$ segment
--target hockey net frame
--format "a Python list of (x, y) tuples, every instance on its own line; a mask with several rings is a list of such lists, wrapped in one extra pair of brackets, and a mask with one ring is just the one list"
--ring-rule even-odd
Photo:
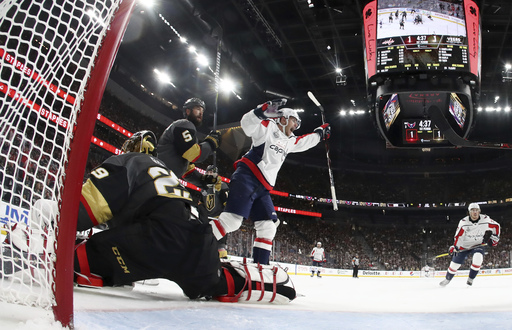
[(56, 321), (67, 327), (73, 327), (73, 262), (79, 199), (91, 139), (101, 99), (118, 49), (135, 5), (135, 0), (5, 0), (0, 5), (0, 221), (1, 228), (0, 281), (0, 301), (52, 310)]

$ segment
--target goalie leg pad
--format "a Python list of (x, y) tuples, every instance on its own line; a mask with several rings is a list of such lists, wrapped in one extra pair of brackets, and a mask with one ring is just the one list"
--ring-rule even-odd
[(248, 263), (245, 262), (241, 263), (235, 261), (223, 262), (222, 267), (228, 286), (228, 292), (224, 295), (217, 296), (216, 299), (222, 302), (239, 302), (266, 303), (285, 304), (296, 298), (296, 292), (288, 275), (284, 269), (279, 266), (273, 266)]

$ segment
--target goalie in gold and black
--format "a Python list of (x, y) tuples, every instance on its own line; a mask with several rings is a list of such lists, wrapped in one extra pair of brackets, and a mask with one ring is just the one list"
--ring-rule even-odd
[(166, 278), (177, 283), (189, 297), (194, 298), (219, 282), (218, 272), (220, 267), (217, 249), (217, 244), (207, 220), (199, 221), (204, 216), (196, 212), (189, 192), (182, 186), (173, 172), (166, 168), (162, 161), (155, 157), (155, 136), (148, 131), (142, 134), (137, 133), (123, 145), (124, 154), (112, 156), (92, 171), (90, 177), (83, 186), (80, 204), (77, 230), (82, 231), (99, 224), (108, 224), (108, 229), (95, 234), (75, 248), (75, 280), (78, 284), (90, 286), (104, 286), (125, 285), (140, 280), (156, 278)]
[(76, 246), (74, 258), (74, 280), (78, 285), (98, 287), (130, 285), (134, 282), (150, 279), (163, 278), (175, 282), (189, 298), (212, 297), (221, 301), (234, 302), (241, 300), (259, 302), (286, 303), (294, 299), (296, 293), (286, 271), (277, 266), (264, 266), (253, 264), (230, 262), (221, 262), (218, 256), (217, 243), (206, 215), (198, 211), (188, 192), (180, 183), (176, 175), (154, 156), (154, 135), (149, 131), (135, 136), (123, 146), (124, 154), (113, 156), (92, 171), (91, 176), (83, 186), (78, 223), (80, 229), (90, 228), (96, 223), (107, 223), (109, 228), (98, 232)]

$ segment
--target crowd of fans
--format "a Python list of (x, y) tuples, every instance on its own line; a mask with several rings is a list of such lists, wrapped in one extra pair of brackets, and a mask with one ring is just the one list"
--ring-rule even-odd
[(52, 197), (56, 188), (56, 178), (59, 168), (57, 160), (61, 159), (62, 155), (62, 149), (59, 145), (59, 136), (54, 136), (57, 141), (45, 141), (40, 133), (41, 129), (36, 133), (35, 127), (27, 127), (24, 132), (14, 128), (8, 129), (5, 137), (0, 138), (0, 168), (4, 169), (0, 173), (0, 192), (2, 201), (18, 206), (29, 209), (32, 198), (36, 199)]
[[(360, 259), (360, 269), (373, 270), (404, 271), (419, 271), (423, 266), (428, 265), (438, 270), (446, 270), (451, 259), (449, 256), (435, 257), (448, 252), (448, 248), (453, 244), (453, 238), (456, 228), (456, 223), (432, 227), (427, 230), (423, 227), (414, 225), (404, 226), (400, 224), (384, 225), (365, 225), (361, 226), (344, 222), (329, 222), (319, 219), (288, 215), (284, 215), (280, 217), (281, 222), (275, 240), (271, 260), (278, 262), (307, 265), (311, 265), (310, 252), (317, 242), (321, 242), (325, 250), (327, 261), (324, 267), (340, 269), (351, 269), (351, 259), (357, 254)], [(512, 246), (512, 235), (508, 229), (511, 223), (508, 221), (501, 224), (502, 231), (499, 246), (487, 250), (482, 268), (498, 268), (511, 267), (510, 253)], [(228, 235), (228, 254), (251, 258), (252, 245), (254, 237), (254, 230), (250, 222), (244, 222), (240, 230)], [(462, 269), (469, 269), (469, 262)]]

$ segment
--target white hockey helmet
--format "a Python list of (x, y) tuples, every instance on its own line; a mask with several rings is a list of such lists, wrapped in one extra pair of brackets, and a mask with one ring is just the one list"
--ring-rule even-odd
[(278, 111), (281, 112), (281, 116), (286, 118), (286, 124), (287, 126), (289, 117), (295, 117), (297, 120), (297, 129), (299, 129), (301, 125), (301, 120), (299, 116), (297, 111), (293, 109), (289, 108), (283, 108)]
[(480, 208), (479, 204), (475, 203), (470, 203), (468, 207), (468, 211), (471, 211), (472, 209), (476, 209), (480, 210)]
[(321, 242), (317, 242), (317, 246), (321, 246), (323, 244)]

